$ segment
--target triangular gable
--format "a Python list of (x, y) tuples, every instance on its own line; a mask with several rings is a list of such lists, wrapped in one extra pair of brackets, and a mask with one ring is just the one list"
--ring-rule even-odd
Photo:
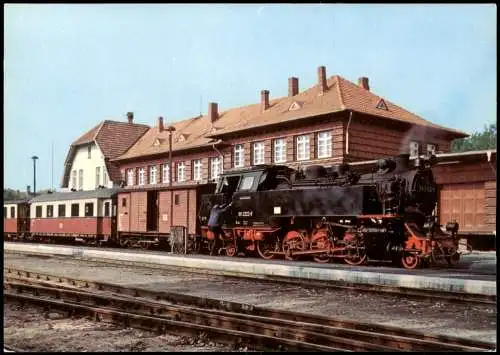
[(389, 111), (387, 106), (384, 100), (382, 99), (381, 98), (376, 106), (377, 109), (382, 109), (388, 111)]
[(289, 108), (289, 111), (293, 111), (301, 109), (301, 104), (296, 101), (294, 101)]

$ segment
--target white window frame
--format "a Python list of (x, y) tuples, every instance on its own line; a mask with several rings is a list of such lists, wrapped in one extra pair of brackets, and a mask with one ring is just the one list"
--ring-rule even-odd
[(202, 178), (202, 163), (201, 159), (198, 159), (193, 161), (193, 180), (196, 181), (200, 181)]
[(310, 158), (309, 136), (307, 135), (296, 136), (296, 156), (298, 161), (307, 160), (311, 159)]
[(182, 182), (185, 181), (185, 163), (183, 162), (178, 162), (177, 165), (177, 180), (178, 182)]
[(79, 169), (78, 174), (78, 188), (79, 190), (83, 190), (83, 185), (84, 187), (83, 180), (83, 169)]
[(210, 168), (211, 179), (217, 179), (220, 175), (222, 172), (222, 160), (220, 156), (216, 157), (211, 158), (211, 170)]
[(164, 163), (162, 167), (162, 182), (164, 183), (168, 183), (169, 181), (170, 176), (169, 175), (169, 165), (168, 163)]
[(150, 175), (149, 184), (156, 184), (157, 182), (157, 168), (154, 164), (154, 166), (150, 166), (149, 171)]
[(419, 148), (419, 143), (414, 141), (411, 141), (409, 144), (409, 150), (410, 158), (413, 158), (418, 156)]
[(127, 169), (127, 186), (133, 186), (134, 184), (134, 169), (130, 168), (132, 169)]
[(331, 131), (327, 131), (325, 132), (319, 132), (317, 135), (317, 152), (318, 158), (328, 158), (332, 157), (332, 136)]
[(96, 167), (96, 189), (100, 184), (100, 171), (101, 167), (97, 166), (99, 167)]
[(427, 144), (427, 155), (432, 155), (430, 154), (435, 155), (436, 153), (436, 145), (434, 144)]
[(274, 140), (273, 145), (274, 159), (274, 163), (282, 163), (286, 162), (287, 158), (286, 145), (286, 139), (284, 138), (279, 138)]
[(237, 168), (243, 168), (244, 166), (244, 145), (242, 144), (238, 144), (234, 146), (234, 167)]
[(265, 162), (265, 143), (263, 142), (254, 142), (252, 146), (253, 146), (253, 165), (257, 165), (266, 163)]
[(103, 176), (103, 186), (107, 187), (108, 183), (108, 176), (107, 171), (105, 165), (103, 168), (102, 166)]
[(138, 171), (138, 185), (141, 186), (145, 185), (145, 171), (144, 167), (140, 167)]
[(72, 173), (72, 189), (77, 189), (77, 170), (73, 170)]

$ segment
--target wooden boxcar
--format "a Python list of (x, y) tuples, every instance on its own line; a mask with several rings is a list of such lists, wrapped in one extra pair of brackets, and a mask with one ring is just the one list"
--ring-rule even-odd
[(173, 226), (184, 226), (187, 234), (193, 236), (200, 234), (197, 212), (200, 204), (202, 194), (211, 193), (215, 190), (215, 183), (204, 184), (182, 185), (167, 187), (161, 187), (127, 188), (120, 191), (117, 198), (117, 223), (118, 239), (123, 246), (139, 243), (145, 246), (151, 243), (155, 244), (164, 242), (168, 243)]
[(116, 196), (117, 189), (98, 189), (90, 191), (62, 192), (37, 196), (31, 200), (31, 215), (30, 238), (36, 240), (59, 239), (63, 238), (70, 239), (80, 238), (83, 242), (100, 241), (106, 241), (115, 234)]
[(18, 201), (4, 201), (4, 239), (14, 239), (21, 238), (28, 234), (30, 229), (30, 210), (28, 201), (24, 200)]

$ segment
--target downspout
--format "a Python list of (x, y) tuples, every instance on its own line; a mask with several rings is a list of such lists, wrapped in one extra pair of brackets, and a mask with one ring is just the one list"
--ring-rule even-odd
[(489, 150), (486, 152), (487, 158), (487, 160), (496, 177), (496, 170), (493, 165), (491, 161), (492, 152), (493, 151)]
[(347, 123), (346, 132), (346, 137), (345, 154), (348, 155), (349, 153), (349, 129), (352, 118), (352, 111), (350, 111), (348, 125)]

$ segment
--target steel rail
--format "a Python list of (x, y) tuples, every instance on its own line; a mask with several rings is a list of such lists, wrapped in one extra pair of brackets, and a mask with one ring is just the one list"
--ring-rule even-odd
[(88, 290), (108, 291), (121, 296), (142, 297), (149, 301), (147, 308), (156, 307), (155, 313), (159, 313), (158, 306), (165, 312), (178, 316), (178, 306), (175, 310), (165, 311), (167, 304), (151, 304), (151, 300), (166, 301), (175, 305), (188, 305), (191, 312), (197, 311), (227, 317), (233, 316), (248, 321), (265, 322), (269, 324), (282, 325), (286, 324), (295, 329), (300, 329), (307, 332), (320, 333), (335, 337), (346, 337), (362, 341), (367, 341), (373, 344), (387, 347), (416, 351), (432, 349), (439, 349), (446, 343), (447, 350), (454, 347), (453, 351), (470, 351), (472, 347), (476, 350), (492, 349), (496, 346), (490, 343), (466, 339), (422, 333), (393, 327), (346, 321), (341, 321), (321, 316), (310, 315), (286, 311), (272, 310), (243, 304), (174, 293), (152, 291), (111, 284), (82, 280), (18, 270), (8, 270), (5, 281), (31, 284), (34, 282), (54, 288), (54, 283), (62, 288), (83, 287)]
[[(227, 278), (257, 280), (261, 282), (277, 283), (309, 287), (326, 288), (380, 294), (403, 296), (421, 300), (443, 301), (455, 303), (465, 303), (486, 304), (497, 305), (497, 299), (496, 295), (487, 295), (463, 293), (459, 292), (418, 289), (405, 287), (380, 285), (357, 284), (344, 281), (329, 281), (297, 279), (281, 276), (261, 275), (219, 270), (213, 270), (201, 268), (192, 268), (168, 265), (159, 265), (151, 263), (94, 258), (78, 257), (72, 257), (73, 260), (80, 260), (120, 266), (132, 266), (170, 271), (226, 277)], [(69, 259), (65, 256), (50, 255), (50, 257), (64, 260)], [(25, 253), (8, 251), (9, 253), (16, 254), (25, 255)], [(46, 254), (29, 253), (33, 255), (47, 256)]]

